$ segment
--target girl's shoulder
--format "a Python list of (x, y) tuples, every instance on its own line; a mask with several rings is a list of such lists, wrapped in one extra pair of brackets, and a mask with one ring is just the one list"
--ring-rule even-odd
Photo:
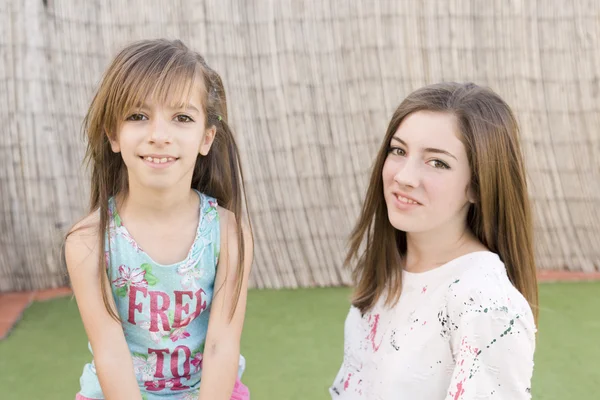
[(243, 219), (239, 225), (235, 213), (217, 204), (216, 209), (218, 214), (221, 234), (221, 238), (236, 242), (237, 240), (239, 228), (241, 228), (244, 240), (252, 240), (252, 236), (249, 224)]
[(502, 314), (532, 317), (531, 308), (524, 296), (514, 287), (508, 276), (505, 265), (497, 254), (490, 252), (478, 252), (465, 260), (468, 264), (449, 284), (447, 294), (447, 304), (449, 313), (454, 314), (456, 318), (468, 315), (475, 315), (484, 314), (495, 315)]
[(97, 274), (98, 268), (97, 268), (100, 251), (100, 242), (99, 237), (100, 229), (100, 219), (99, 210), (91, 213), (73, 225), (66, 235), (64, 246), (64, 257), (68, 272), (72, 279), (82, 272), (87, 273), (91, 271), (95, 277)]
[(98, 209), (83, 218), (77, 222), (71, 227), (66, 235), (65, 241), (65, 245), (73, 244), (82, 242), (87, 243), (98, 240), (100, 221), (100, 214)]
[[(237, 257), (239, 246), (243, 244), (244, 258), (253, 259), (254, 239), (251, 226), (241, 215), (241, 219), (238, 223), (238, 218), (235, 213), (221, 206), (216, 206), (216, 210), (219, 218), (220, 242), (220, 249), (227, 249), (226, 252), (228, 253), (233, 251), (233, 253), (227, 255)], [(240, 244), (240, 238), (242, 241)]]

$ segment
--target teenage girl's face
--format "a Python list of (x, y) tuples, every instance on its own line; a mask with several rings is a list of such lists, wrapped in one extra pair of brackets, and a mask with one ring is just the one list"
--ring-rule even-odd
[(127, 167), (130, 186), (137, 185), (153, 189), (163, 190), (180, 184), (190, 186), (196, 160), (199, 154), (204, 155), (208, 154), (216, 132), (216, 127), (205, 128), (206, 117), (202, 105), (200, 87), (194, 87), (188, 104), (176, 105), (158, 104), (148, 99), (142, 106), (127, 113), (119, 128), (115, 139), (110, 139), (113, 152), (120, 152)]
[(463, 229), (466, 225), (466, 217), (472, 197), (469, 190), (471, 174), (465, 147), (459, 138), (459, 134), (454, 116), (447, 113), (424, 111), (417, 111), (404, 118), (389, 144), (388, 154), (383, 167), (382, 175), (386, 205), (390, 222), (397, 229), (409, 233), (453, 231)]

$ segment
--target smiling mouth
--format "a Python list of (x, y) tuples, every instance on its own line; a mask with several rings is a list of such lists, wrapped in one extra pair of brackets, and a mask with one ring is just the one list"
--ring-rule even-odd
[(402, 196), (398, 194), (394, 194), (394, 195), (398, 201), (402, 203), (409, 204), (419, 205), (421, 204), (413, 200)]
[(147, 157), (140, 156), (140, 158), (148, 162), (155, 164), (163, 164), (168, 162), (172, 162), (177, 160), (177, 158), (173, 157), (155, 157), (145, 156)]

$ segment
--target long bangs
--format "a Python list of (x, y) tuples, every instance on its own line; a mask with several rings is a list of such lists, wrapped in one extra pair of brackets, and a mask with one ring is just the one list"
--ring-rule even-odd
[(200, 84), (200, 90), (204, 90), (201, 68), (193, 53), (174, 47), (167, 48), (150, 48), (145, 51), (134, 53), (116, 70), (121, 70), (111, 85), (114, 91), (112, 95), (113, 101), (109, 101), (107, 105), (108, 116), (107, 121), (107, 131), (115, 131), (128, 113), (138, 110), (145, 104), (150, 102), (176, 108), (189, 105), (192, 92)]

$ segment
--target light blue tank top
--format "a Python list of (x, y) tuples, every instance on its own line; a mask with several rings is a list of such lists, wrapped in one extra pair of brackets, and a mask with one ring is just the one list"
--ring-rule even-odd
[[(203, 352), (207, 332), (215, 278), (220, 249), (220, 228), (216, 199), (198, 192), (200, 199), (199, 221), (195, 240), (187, 256), (183, 261), (170, 265), (158, 264), (138, 245), (121, 222), (113, 197), (109, 201), (109, 217), (110, 223), (105, 242), (105, 256), (114, 299), (131, 355), (136, 376), (143, 398), (147, 400), (172, 399), (197, 399), (201, 377)], [(85, 365), (80, 381), (82, 396), (97, 399), (104, 398), (100, 386), (93, 361)], [(238, 373), (240, 379), (244, 369), (245, 360), (241, 355)]]

